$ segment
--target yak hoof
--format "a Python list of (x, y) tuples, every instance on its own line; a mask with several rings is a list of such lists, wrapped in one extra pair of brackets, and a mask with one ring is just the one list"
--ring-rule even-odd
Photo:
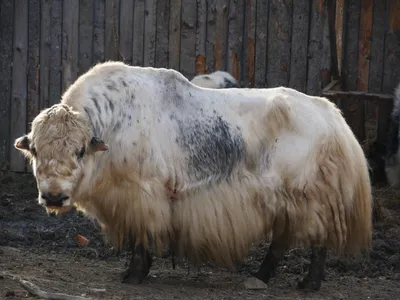
[(127, 269), (127, 270), (121, 273), (121, 282), (127, 284), (141, 284), (146, 276), (148, 275), (149, 271), (140, 273), (138, 272), (134, 272), (130, 269)]
[(318, 281), (310, 279), (306, 277), (304, 279), (298, 282), (297, 287), (298, 289), (308, 291), (317, 291), (320, 289), (321, 285), (321, 281), (318, 280)]

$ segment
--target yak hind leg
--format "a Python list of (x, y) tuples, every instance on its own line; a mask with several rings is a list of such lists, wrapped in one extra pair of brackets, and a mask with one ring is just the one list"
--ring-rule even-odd
[(121, 279), (122, 283), (133, 284), (140, 284), (148, 274), (150, 270), (153, 260), (150, 252), (145, 249), (142, 244), (135, 245), (135, 239), (131, 237), (130, 240), (130, 247), (132, 252), (130, 262), (128, 269), (121, 274)]
[(312, 247), (311, 262), (308, 272), (304, 278), (298, 283), (297, 288), (305, 290), (319, 290), (321, 285), (321, 281), (324, 280), (325, 272), (325, 267), (327, 252), (327, 248), (323, 247), (317, 248), (319, 247)]

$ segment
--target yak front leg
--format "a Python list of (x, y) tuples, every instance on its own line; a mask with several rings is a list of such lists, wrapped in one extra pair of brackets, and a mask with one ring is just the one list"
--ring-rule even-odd
[(315, 290), (320, 290), (321, 282), (324, 278), (325, 272), (325, 267), (327, 252), (327, 248), (325, 247), (318, 248), (313, 246), (312, 249), (311, 259), (311, 263), (307, 274), (298, 284), (298, 289)]
[(121, 274), (122, 279), (122, 283), (135, 284), (140, 284), (148, 274), (153, 261), (150, 253), (141, 244), (135, 245), (135, 238), (130, 237), (130, 247), (132, 252), (131, 257), (129, 268)]

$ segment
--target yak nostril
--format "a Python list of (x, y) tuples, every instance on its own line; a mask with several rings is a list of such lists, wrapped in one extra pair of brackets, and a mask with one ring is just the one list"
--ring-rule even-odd
[(60, 201), (64, 201), (69, 199), (69, 196), (62, 194), (58, 194), (58, 200)]
[(70, 198), (66, 195), (61, 193), (55, 195), (49, 192), (47, 193), (43, 193), (42, 195), (42, 199), (46, 200), (46, 205), (49, 206), (62, 206), (64, 201)]

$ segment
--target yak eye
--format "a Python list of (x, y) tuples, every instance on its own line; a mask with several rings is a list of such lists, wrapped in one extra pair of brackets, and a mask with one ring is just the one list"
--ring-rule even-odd
[(77, 154), (79, 160), (80, 159), (84, 156), (85, 152), (85, 148), (83, 145), (81, 149)]

